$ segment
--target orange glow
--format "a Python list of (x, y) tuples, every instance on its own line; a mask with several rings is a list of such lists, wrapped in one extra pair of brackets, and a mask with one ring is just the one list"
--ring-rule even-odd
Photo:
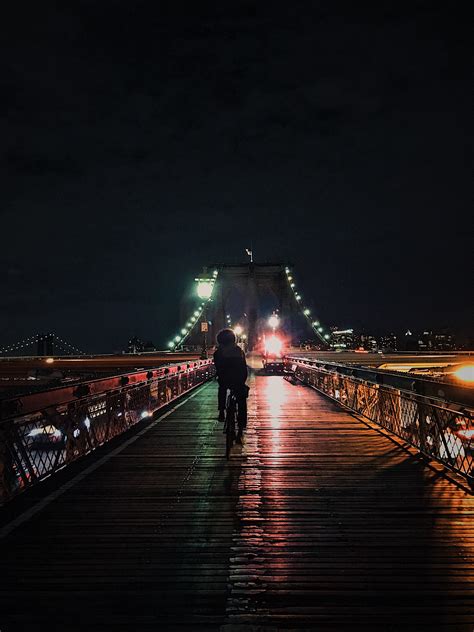
[[(281, 424), (281, 418), (283, 414), (283, 408), (288, 399), (288, 391), (286, 387), (286, 383), (280, 378), (272, 378), (266, 380), (264, 392), (266, 404), (270, 419), (270, 425), (274, 428), (279, 429)], [(274, 435), (271, 439), (275, 439)]]
[(277, 336), (273, 335), (265, 339), (264, 347), (265, 345), (265, 353), (272, 356), (281, 357), (283, 344), (281, 340)]
[(474, 382), (474, 365), (466, 365), (457, 369), (453, 374), (459, 379), (466, 382)]
[(44, 361), (49, 364), (55, 363), (54, 362), (54, 358), (48, 357), (50, 358), (48, 358)]

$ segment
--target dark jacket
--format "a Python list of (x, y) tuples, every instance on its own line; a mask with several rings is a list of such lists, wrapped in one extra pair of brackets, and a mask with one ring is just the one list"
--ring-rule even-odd
[(218, 380), (220, 384), (233, 385), (243, 385), (247, 378), (248, 374), (244, 351), (236, 344), (225, 346), (219, 346), (215, 352), (213, 357), (216, 368)]

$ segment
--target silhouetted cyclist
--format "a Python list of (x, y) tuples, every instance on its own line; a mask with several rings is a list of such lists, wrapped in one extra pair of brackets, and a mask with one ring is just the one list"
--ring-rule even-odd
[(247, 367), (243, 350), (236, 343), (236, 336), (232, 329), (222, 329), (217, 336), (218, 347), (213, 355), (219, 384), (218, 398), (219, 420), (224, 422), (226, 404), (227, 390), (230, 388), (235, 395), (238, 406), (238, 424), (241, 431), (245, 428), (247, 419), (247, 405), (246, 400), (248, 392), (248, 388), (245, 383), (248, 376)]

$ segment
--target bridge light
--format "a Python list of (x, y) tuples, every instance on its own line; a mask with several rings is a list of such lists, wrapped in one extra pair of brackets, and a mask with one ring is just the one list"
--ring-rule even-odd
[(312, 323), (313, 327), (318, 327), (320, 325), (319, 321), (315, 321)]
[(194, 323), (196, 321), (196, 317), (194, 316), (192, 316), (190, 320)]
[(246, 340), (247, 339), (247, 335), (246, 334), (242, 334), (242, 336), (241, 336), (243, 340)]
[(168, 344), (169, 349), (170, 348), (174, 348), (174, 345), (175, 347), (174, 341), (170, 341)]
[(265, 339), (264, 347), (265, 349), (265, 355), (270, 356), (281, 357), (282, 353), (282, 349), (283, 343), (277, 336), (273, 335)]
[(318, 327), (318, 332), (322, 333), (323, 332), (323, 328), (322, 327)]
[(200, 313), (200, 312), (199, 310), (195, 310), (194, 315), (196, 317), (198, 317)]
[(459, 379), (466, 382), (474, 382), (474, 365), (466, 365), (457, 369), (453, 374)]
[(209, 299), (212, 294), (214, 282), (210, 280), (198, 280), (197, 292), (200, 299)]
[(276, 314), (272, 314), (268, 320), (268, 325), (273, 328), (271, 329), (276, 329), (279, 325), (280, 320), (278, 316)]
[(213, 272), (213, 276), (216, 277), (217, 277), (218, 273), (218, 271), (216, 268)]
[(327, 341), (330, 337), (330, 335), (329, 334), (325, 334), (324, 337)]
[(236, 325), (234, 328), (234, 332), (237, 336), (241, 336), (243, 332), (243, 328), (239, 325)]
[(295, 288), (295, 283), (291, 283), (290, 286), (291, 288)]
[(182, 330), (181, 328), (181, 333), (183, 336), (187, 334), (187, 330), (183, 328)]
[(290, 281), (294, 280), (293, 279), (293, 278), (290, 274), (288, 277), (289, 282)]
[(302, 297), (298, 294), (297, 293), (295, 297), (297, 301), (301, 301), (301, 299)]
[(306, 308), (303, 313), (307, 316), (310, 315), (310, 309)]
[(181, 339), (179, 335), (177, 335), (174, 340), (177, 342), (179, 342)]

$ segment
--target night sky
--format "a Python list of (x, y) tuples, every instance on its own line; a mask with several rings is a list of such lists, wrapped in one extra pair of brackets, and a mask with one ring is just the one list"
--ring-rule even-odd
[(445, 4), (438, 10), (433, 2), (281, 2), (258, 3), (238, 1), (187, 4), (114, 0), (29, 3), (18, 1), (3, 12), (5, 52), (1, 55), (2, 212), (0, 346), (40, 331), (53, 331), (89, 352), (122, 349), (132, 333), (163, 345), (178, 329), (180, 303), (203, 264), (246, 260), (244, 250), (252, 242), (256, 261), (292, 261), (300, 290), (324, 323), (378, 330), (446, 326), (466, 336), (471, 325), (472, 249), (472, 51), (469, 24), (462, 3)]

